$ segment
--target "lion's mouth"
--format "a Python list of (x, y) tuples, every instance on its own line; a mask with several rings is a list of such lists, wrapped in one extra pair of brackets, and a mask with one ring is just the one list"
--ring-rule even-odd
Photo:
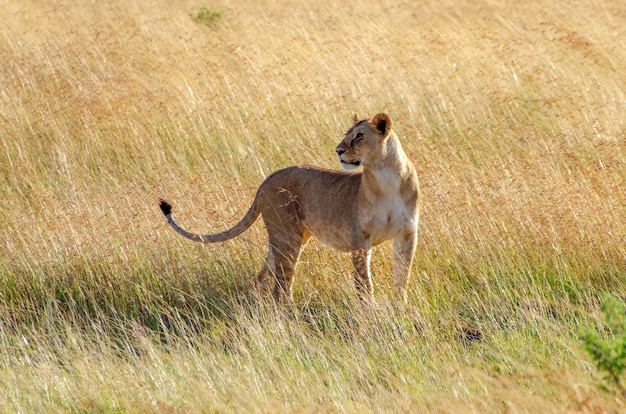
[(358, 161), (349, 162), (345, 161), (342, 159), (340, 159), (340, 161), (342, 164), (356, 166), (360, 166), (360, 161), (356, 160)]
[(361, 164), (361, 162), (357, 160), (358, 161), (354, 161), (350, 162), (340, 159), (340, 162), (343, 170), (348, 171), (352, 171), (358, 168)]

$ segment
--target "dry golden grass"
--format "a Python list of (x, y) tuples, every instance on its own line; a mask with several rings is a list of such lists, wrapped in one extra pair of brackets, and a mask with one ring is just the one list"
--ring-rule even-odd
[[(205, 6), (192, 1), (39, 2), (26, 0), (4, 4), (0, 44), (0, 287), (1, 406), (27, 410), (126, 411), (222, 410), (351, 412), (359, 410), (513, 412), (588, 412), (623, 409), (623, 403), (594, 387), (599, 380), (578, 344), (581, 330), (593, 324), (600, 292), (607, 291), (626, 298), (626, 5), (607, 0), (560, 2), (416, 2), (359, 0), (355, 2), (220, 1)], [(319, 325), (314, 332), (272, 310), (252, 310), (245, 296), (266, 244), (260, 224), (237, 241), (217, 246), (194, 246), (168, 230), (155, 204), (160, 195), (175, 203), (179, 221), (194, 230), (221, 229), (234, 223), (248, 208), (256, 187), (269, 172), (292, 163), (337, 167), (333, 149), (355, 112), (368, 117), (379, 111), (389, 112), (423, 183), (423, 212), (409, 316), (381, 312), (368, 322), (351, 313), (352, 295), (348, 259), (311, 243), (296, 277), (296, 294), (303, 308), (317, 315)], [(387, 253), (375, 253), (375, 285), (383, 304), (390, 282)], [(194, 23), (189, 15), (204, 6), (223, 13), (210, 27)], [(483, 338), (470, 346), (457, 339), (457, 327), (477, 327)], [(162, 340), (173, 329), (177, 338)]]

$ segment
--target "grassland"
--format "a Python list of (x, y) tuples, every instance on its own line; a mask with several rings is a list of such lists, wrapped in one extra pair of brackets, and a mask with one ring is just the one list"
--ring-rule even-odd
[[(618, 412), (626, 406), (616, 393), (599, 390), (602, 380), (581, 345), (580, 336), (589, 329), (603, 329), (597, 311), (603, 291), (626, 299), (626, 5), (612, 1), (459, 1), (417, 2), (360, 0), (307, 2), (218, 0), (213, 2), (143, 0), (98, 2), (5, 0), (0, 38), (0, 412)], [(279, 167), (305, 163), (337, 169), (333, 151), (355, 112), (368, 117), (382, 110), (390, 114), (422, 181), (423, 205), (420, 238), (407, 311), (398, 311), (387, 303), (391, 282), (387, 246), (374, 252), (373, 269), (379, 309), (367, 312), (355, 302), (348, 258), (311, 242), (299, 267), (294, 290), (299, 309), (312, 317), (313, 323), (252, 299), (252, 280), (261, 263), (266, 241), (262, 225), (223, 245), (199, 246), (182, 239), (167, 228), (155, 204), (160, 195), (176, 204), (178, 221), (197, 231), (224, 229), (244, 214), (261, 179)], [(208, 25), (194, 17), (203, 6), (215, 15)]]

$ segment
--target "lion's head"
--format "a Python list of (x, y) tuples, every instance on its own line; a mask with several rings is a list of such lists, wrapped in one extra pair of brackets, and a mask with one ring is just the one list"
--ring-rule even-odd
[(360, 166), (366, 167), (375, 165), (379, 161), (383, 159), (386, 151), (386, 147), (385, 143), (391, 132), (391, 121), (388, 115), (384, 113), (379, 113), (370, 120), (367, 119), (358, 121), (347, 131), (345, 137), (342, 141), (336, 148), (336, 152), (342, 165), (345, 170), (352, 170)]

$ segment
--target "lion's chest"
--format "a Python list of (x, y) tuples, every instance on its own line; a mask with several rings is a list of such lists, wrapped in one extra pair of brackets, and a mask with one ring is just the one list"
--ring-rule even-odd
[(368, 205), (362, 209), (360, 217), (360, 227), (363, 235), (367, 242), (373, 246), (377, 245), (393, 238), (403, 229), (409, 227), (412, 219), (412, 215), (402, 198), (399, 194), (386, 197)]

